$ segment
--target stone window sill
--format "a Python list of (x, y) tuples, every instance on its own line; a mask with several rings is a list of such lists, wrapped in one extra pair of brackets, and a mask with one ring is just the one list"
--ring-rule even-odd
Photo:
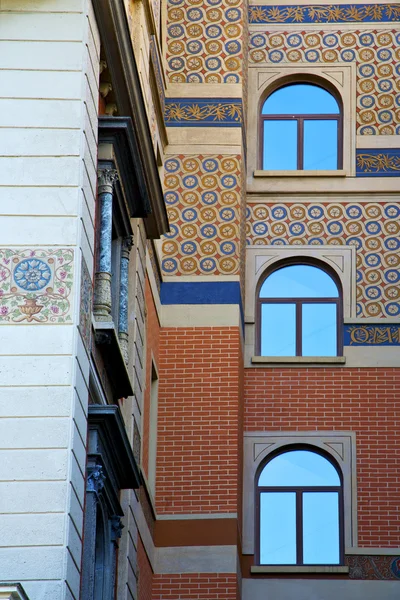
[(253, 356), (251, 359), (252, 364), (324, 364), (345, 364), (346, 360), (346, 356), (326, 356), (292, 356), (286, 357), (264, 356)]
[(287, 177), (347, 177), (347, 172), (343, 169), (339, 170), (254, 170), (254, 177), (258, 178), (263, 177), (280, 177), (278, 178)]
[(319, 566), (281, 566), (251, 566), (251, 574), (326, 574), (345, 574), (349, 573), (349, 566)]

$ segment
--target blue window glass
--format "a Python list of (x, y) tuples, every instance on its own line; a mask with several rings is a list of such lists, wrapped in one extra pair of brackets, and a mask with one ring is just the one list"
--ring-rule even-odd
[(325, 271), (313, 265), (296, 264), (280, 268), (270, 274), (261, 285), (259, 296), (259, 339), (258, 350), (262, 356), (335, 356), (339, 353), (338, 336), (338, 319), (341, 300), (338, 287), (332, 277)]
[(271, 273), (261, 287), (260, 294), (260, 298), (301, 298), (338, 297), (338, 290), (336, 285), (332, 278), (324, 271), (317, 267), (299, 264), (283, 267)]
[(264, 121), (264, 138), (263, 161), (263, 169), (268, 170), (293, 170), (297, 169), (297, 122), (293, 120), (292, 121), (282, 120), (272, 120), (268, 121)]
[(337, 120), (304, 120), (304, 162), (303, 166), (304, 170), (332, 170), (337, 168), (338, 160), (338, 125)]
[(341, 168), (341, 159), (339, 151), (339, 133), (341, 126), (341, 111), (338, 101), (329, 91), (317, 85), (309, 83), (294, 83), (279, 88), (269, 95), (263, 104), (261, 112), (262, 128), (262, 169), (267, 170), (332, 170)]
[(260, 475), (259, 480), (259, 486), (287, 487), (306, 486), (340, 486), (340, 480), (337, 472), (334, 466), (324, 457), (317, 453), (306, 450), (294, 450), (281, 453), (266, 464)]
[(296, 564), (296, 494), (284, 492), (273, 492), (269, 493), (261, 493), (260, 502), (260, 562), (263, 564)]
[(266, 100), (263, 106), (262, 114), (269, 115), (291, 115), (322, 114), (339, 114), (340, 110), (336, 99), (326, 90), (318, 86), (307, 83), (296, 83), (279, 88), (273, 92)]
[(302, 356), (337, 356), (337, 308), (336, 304), (302, 304)]
[(341, 508), (343, 501), (341, 478), (334, 464), (322, 455), (307, 448), (301, 449), (285, 450), (270, 460), (263, 468), (258, 479), (259, 540), (259, 564), (276, 565), (337, 565), (343, 560), (341, 548)]
[(264, 356), (292, 356), (296, 354), (296, 337), (295, 333), (296, 315), (296, 308), (295, 304), (274, 304), (263, 304), (261, 308), (261, 321), (262, 325), (261, 340), (261, 354)]
[(303, 556), (304, 564), (338, 564), (340, 560), (339, 517), (339, 492), (303, 492)]

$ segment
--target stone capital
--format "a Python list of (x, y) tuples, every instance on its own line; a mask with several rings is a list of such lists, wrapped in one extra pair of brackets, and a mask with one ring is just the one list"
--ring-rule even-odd
[(111, 526), (111, 537), (112, 541), (116, 541), (117, 539), (121, 538), (122, 532), (123, 527), (124, 529), (124, 525), (122, 523), (121, 519), (118, 515), (114, 515), (110, 518)]
[(131, 250), (133, 246), (133, 237), (132, 235), (128, 235), (122, 239), (121, 251), (122, 257), (128, 259), (129, 261), (129, 255)]
[(111, 193), (111, 195), (113, 191), (113, 187), (114, 183), (118, 180), (118, 174), (116, 169), (102, 168), (98, 170), (98, 194), (107, 193)]
[(99, 494), (103, 488), (106, 477), (103, 471), (103, 467), (98, 464), (88, 466), (88, 472), (86, 488), (87, 492), (93, 492)]

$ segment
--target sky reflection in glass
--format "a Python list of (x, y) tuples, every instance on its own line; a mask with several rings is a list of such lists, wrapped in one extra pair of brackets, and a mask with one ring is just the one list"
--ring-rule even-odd
[(296, 564), (296, 495), (292, 492), (270, 492), (266, 493), (262, 493), (260, 499), (260, 564)]
[(337, 564), (340, 562), (339, 539), (339, 496), (337, 492), (305, 492), (303, 495), (303, 560), (304, 564)]
[(296, 354), (296, 308), (294, 304), (284, 303), (286, 304), (268, 304), (261, 305), (261, 356), (292, 356)]
[(330, 276), (319, 268), (308, 265), (292, 265), (277, 270), (270, 274), (261, 287), (260, 294), (260, 298), (307, 298), (338, 297), (338, 290), (336, 285)]
[(280, 454), (267, 463), (260, 475), (258, 485), (263, 486), (279, 487), (283, 486), (287, 487), (306, 486), (340, 486), (340, 479), (336, 469), (328, 460), (319, 454), (308, 450), (293, 450)]
[(303, 170), (330, 170), (337, 169), (338, 163), (338, 158), (337, 154), (338, 146), (338, 125), (337, 120), (309, 120), (304, 122), (304, 159)]
[(296, 83), (279, 88), (268, 97), (263, 105), (262, 114), (267, 115), (279, 115), (283, 114), (288, 115), (319, 114), (339, 114), (340, 110), (336, 99), (326, 90), (318, 86), (306, 83), (302, 84)]
[(297, 170), (297, 121), (273, 120), (268, 120), (264, 122), (264, 138), (263, 161), (263, 169), (266, 170)]
[(337, 308), (336, 304), (302, 304), (302, 356), (337, 356)]

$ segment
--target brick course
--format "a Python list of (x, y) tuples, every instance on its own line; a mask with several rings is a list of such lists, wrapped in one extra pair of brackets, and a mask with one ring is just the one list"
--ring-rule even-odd
[(184, 574), (162, 575), (155, 575), (153, 585), (153, 600), (236, 600), (237, 596), (237, 583), (235, 574), (227, 574), (202, 573), (198, 574)]
[(156, 506), (159, 513), (236, 512), (238, 491), (238, 456), (240, 443), (238, 430), (239, 408), (240, 333), (238, 327), (210, 328), (165, 328), (160, 333), (160, 369)]
[(400, 547), (400, 527), (398, 515), (398, 499), (400, 495), (400, 474), (396, 465), (400, 442), (398, 434), (400, 417), (400, 370), (392, 368), (362, 368), (342, 369), (314, 368), (254, 369), (245, 370), (245, 431), (316, 431), (331, 430), (356, 431), (359, 546)]
[(147, 311), (146, 322), (146, 375), (144, 395), (143, 416), (143, 428), (142, 459), (142, 464), (146, 477), (148, 476), (149, 448), (150, 405), (150, 401), (152, 374), (151, 364), (153, 356), (157, 369), (159, 358), (159, 340), (160, 326), (149, 282), (146, 277), (145, 286), (145, 299)]

